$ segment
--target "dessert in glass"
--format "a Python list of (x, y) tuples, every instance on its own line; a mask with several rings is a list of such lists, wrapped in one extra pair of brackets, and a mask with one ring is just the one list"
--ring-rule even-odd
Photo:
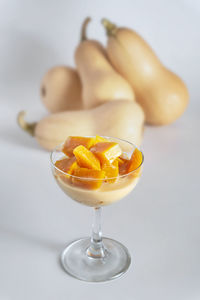
[(93, 136), (89, 137), (79, 137), (73, 136), (68, 138), (65, 142), (54, 149), (51, 154), (51, 164), (53, 174), (58, 184), (67, 195), (74, 200), (80, 203), (94, 208), (94, 217), (91, 237), (79, 239), (73, 242), (66, 247), (62, 253), (61, 258), (62, 265), (65, 271), (72, 276), (81, 280), (93, 282), (107, 281), (118, 277), (126, 272), (131, 262), (130, 254), (125, 246), (118, 242), (109, 238), (102, 237), (101, 226), (101, 207), (114, 203), (129, 194), (134, 188), (138, 182), (141, 175), (141, 169), (143, 162), (143, 153), (133, 144), (127, 141), (121, 139), (110, 137)]

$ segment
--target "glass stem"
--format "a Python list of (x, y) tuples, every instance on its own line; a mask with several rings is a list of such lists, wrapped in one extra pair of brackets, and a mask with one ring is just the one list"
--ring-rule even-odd
[(95, 207), (94, 210), (94, 215), (92, 228), (92, 232), (90, 244), (89, 248), (87, 250), (87, 255), (92, 258), (101, 258), (105, 257), (106, 253), (106, 251), (102, 241), (101, 222), (101, 207)]

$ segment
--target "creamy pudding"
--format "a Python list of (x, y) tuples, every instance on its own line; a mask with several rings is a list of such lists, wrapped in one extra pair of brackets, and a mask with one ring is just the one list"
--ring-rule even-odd
[(100, 188), (96, 190), (91, 190), (77, 187), (72, 184), (67, 182), (62, 176), (54, 174), (55, 178), (58, 184), (65, 193), (74, 200), (80, 203), (88, 206), (95, 207), (103, 206), (111, 204), (123, 198), (131, 192), (137, 184), (140, 176), (135, 177), (131, 174), (127, 176), (118, 179), (116, 182), (112, 183), (107, 182), (102, 184)]

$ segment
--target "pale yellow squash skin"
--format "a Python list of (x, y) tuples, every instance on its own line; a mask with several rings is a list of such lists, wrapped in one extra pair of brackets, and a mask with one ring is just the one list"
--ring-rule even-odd
[(143, 110), (137, 102), (124, 100), (117, 101), (111, 101), (92, 109), (77, 111), (69, 111), (57, 113), (46, 117), (37, 123), (28, 124), (24, 120), (24, 114), (22, 111), (18, 116), (18, 122), (21, 128), (33, 135), (41, 146), (47, 150), (51, 150), (66, 140), (68, 136), (91, 136), (95, 135), (116, 137), (130, 141), (139, 146), (141, 143), (143, 134), (144, 116)]
[(53, 113), (58, 112), (69, 110), (78, 110), (82, 108), (81, 89), (81, 84), (79, 76), (75, 69), (67, 66), (57, 66), (50, 69), (44, 76), (41, 83), (40, 94), (42, 100), (48, 111)]
[(183, 81), (175, 74), (163, 66), (149, 45), (135, 31), (125, 28), (118, 28), (114, 25), (110, 23), (105, 23), (108, 21), (103, 19), (103, 23), (107, 30), (108, 37), (107, 46), (107, 54), (112, 64), (119, 73), (130, 83), (136, 94), (136, 99), (141, 105), (145, 113), (146, 122), (153, 125), (165, 125), (173, 122), (182, 115), (186, 108), (188, 103), (189, 97), (188, 91)]
[(82, 85), (82, 96), (84, 108), (88, 109), (99, 105), (108, 101), (124, 100), (128, 100), (132, 101), (135, 100), (135, 96), (131, 86), (121, 75), (117, 73), (111, 65), (106, 55), (105, 49), (103, 47), (99, 42), (92, 40), (88, 40), (86, 39), (80, 43), (75, 52), (75, 60), (77, 69), (79, 73)]

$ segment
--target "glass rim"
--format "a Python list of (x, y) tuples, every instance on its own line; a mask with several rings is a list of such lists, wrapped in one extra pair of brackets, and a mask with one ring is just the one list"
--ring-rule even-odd
[[(119, 175), (118, 176), (105, 179), (101, 179), (85, 177), (81, 177), (66, 173), (58, 168), (57, 168), (53, 162), (53, 154), (57, 151), (63, 146), (65, 142), (62, 143), (58, 145), (51, 151), (50, 156), (50, 160), (51, 166), (62, 174), (68, 177), (69, 178), (73, 178), (85, 181), (98, 181), (102, 180), (103, 181), (110, 180), (114, 180), (118, 178), (123, 178), (129, 176), (129, 175), (134, 173), (143, 165), (144, 159), (144, 155), (140, 147), (137, 146), (131, 142), (128, 141), (123, 139), (114, 137), (106, 136), (101, 136), (101, 137), (110, 139), (114, 139), (127, 143), (133, 147), (137, 148), (140, 151), (142, 155), (142, 161), (140, 165), (137, 168), (130, 172), (125, 174)], [(96, 137), (94, 136), (83, 136), (86, 137)], [(60, 152), (62, 152), (61, 149)]]

